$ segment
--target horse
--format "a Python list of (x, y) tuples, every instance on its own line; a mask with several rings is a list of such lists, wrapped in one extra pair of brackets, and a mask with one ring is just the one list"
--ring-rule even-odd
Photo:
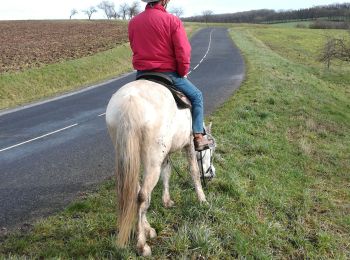
[[(212, 156), (215, 149), (215, 144), (205, 151), (201, 153), (195, 151), (192, 134), (192, 119), (190, 109), (179, 109), (170, 91), (159, 83), (141, 79), (127, 84), (122, 87), (111, 97), (106, 110), (106, 120), (108, 131), (115, 149), (115, 163), (117, 198), (118, 225), (117, 246), (122, 248), (127, 245), (136, 220), (137, 251), (140, 256), (151, 256), (151, 249), (147, 242), (147, 238), (156, 238), (156, 233), (147, 220), (146, 213), (150, 204), (151, 194), (161, 176), (163, 181), (163, 187), (162, 202), (165, 207), (172, 207), (175, 203), (170, 199), (169, 186), (169, 181), (171, 170), (169, 155), (178, 150), (186, 150), (191, 175), (199, 202), (205, 204), (206, 198), (201, 183), (200, 174), (205, 175), (210, 171), (211, 175), (215, 175), (215, 168), (212, 164)], [(207, 136), (211, 137), (211, 124), (206, 130)], [(140, 176), (141, 168), (143, 169), (143, 175), (142, 182)]]

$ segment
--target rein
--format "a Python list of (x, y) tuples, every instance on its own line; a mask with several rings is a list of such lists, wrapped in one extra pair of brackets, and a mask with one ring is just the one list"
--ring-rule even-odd
[[(199, 156), (197, 156), (197, 163), (200, 164), (200, 168), (201, 180), (202, 183), (205, 188), (207, 187), (207, 178), (209, 181), (214, 178), (213, 169), (213, 149), (209, 149), (211, 148), (199, 152)], [(206, 154), (209, 150), (210, 156), (210, 164), (207, 170), (205, 172), (204, 169), (203, 159), (205, 158)], [(169, 155), (169, 160), (171, 165), (179, 177), (183, 177), (178, 169), (174, 164)], [(211, 135), (207, 134), (209, 138), (211, 138), (214, 142), (214, 148), (215, 146), (215, 140)]]
[(176, 167), (171, 159), (170, 155), (169, 157), (169, 161), (171, 165), (179, 177), (182, 178), (183, 177), (180, 173), (177, 167)]
[[(204, 187), (207, 187), (207, 183), (206, 179), (207, 177), (209, 181), (210, 180), (214, 177), (212, 173), (213, 157), (211, 148), (206, 150), (202, 151), (199, 152), (200, 156), (201, 157), (197, 158), (197, 162), (200, 162), (201, 166), (201, 179)], [(209, 150), (210, 154), (210, 165), (207, 170), (208, 171), (204, 172), (203, 160), (208, 150)], [(208, 177), (205, 176), (209, 173), (210, 176)]]
[[(197, 158), (197, 162), (200, 162), (201, 168), (200, 167), (201, 176), (201, 180), (204, 187), (207, 187), (207, 183), (206, 179), (208, 178), (210, 180), (214, 177), (212, 173), (213, 157), (212, 150), (210, 149), (206, 149), (208, 150), (201, 151), (199, 153), (199, 158)], [(207, 170), (208, 171), (204, 172), (203, 159), (208, 151), (209, 150), (210, 154), (210, 165)], [(171, 159), (170, 155), (169, 157), (169, 161), (172, 167), (180, 178), (184, 178), (183, 177), (180, 172)], [(208, 177), (206, 177), (207, 174), (211, 175)]]

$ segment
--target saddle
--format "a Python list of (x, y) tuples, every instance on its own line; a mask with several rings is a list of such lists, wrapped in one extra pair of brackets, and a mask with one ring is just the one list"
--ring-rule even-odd
[(162, 85), (166, 87), (172, 94), (174, 98), (179, 109), (187, 109), (187, 108), (191, 109), (192, 105), (190, 101), (186, 96), (186, 95), (174, 88), (174, 84), (171, 78), (168, 76), (162, 73), (156, 72), (142, 72), (144, 73), (140, 74), (136, 77), (136, 81), (142, 79), (151, 81)]

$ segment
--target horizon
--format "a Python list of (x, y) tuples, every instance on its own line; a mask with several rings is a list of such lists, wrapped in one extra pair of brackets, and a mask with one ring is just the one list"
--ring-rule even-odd
[[(78, 20), (87, 19), (87, 16), (81, 12), (91, 6), (97, 6), (102, 0), (77, 0), (73, 3), (69, 0), (54, 1), (54, 3), (47, 3), (47, 1), (41, 0), (34, 0), (30, 2), (27, 2), (23, 0), (12, 0), (11, 2), (3, 3), (0, 12), (0, 20), (68, 20), (72, 9), (76, 9), (79, 13), (71, 18), (74, 20)], [(235, 1), (223, 0), (219, 3), (215, 4), (208, 0), (193, 0), (190, 2), (187, 0), (175, 0), (170, 2), (167, 10), (177, 7), (181, 7), (184, 11), (183, 18), (201, 15), (202, 12), (206, 10), (211, 10), (215, 14), (225, 14), (242, 12), (265, 9), (273, 10), (277, 11), (296, 10), (333, 4), (338, 2), (326, 0), (297, 0), (287, 3), (275, 0), (269, 0), (262, 3), (256, 0), (251, 0), (244, 3), (235, 3)], [(92, 20), (106, 19), (104, 14), (99, 8), (97, 13), (93, 14)], [(115, 5), (117, 11), (120, 4), (125, 3), (130, 4), (136, 0), (125, 0), (123, 1), (112, 1)], [(140, 11), (144, 10), (145, 5), (146, 4), (140, 1)], [(349, 2), (340, 2), (344, 4)], [(202, 6), (199, 10), (198, 6)]]

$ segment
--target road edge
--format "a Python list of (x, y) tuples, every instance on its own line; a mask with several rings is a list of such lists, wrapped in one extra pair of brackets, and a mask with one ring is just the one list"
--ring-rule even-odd
[(112, 82), (118, 80), (122, 79), (129, 76), (135, 72), (134, 69), (133, 71), (126, 73), (108, 80), (95, 84), (81, 87), (80, 89), (71, 91), (64, 94), (60, 94), (57, 96), (51, 97), (24, 105), (12, 108), (11, 108), (0, 110), (0, 117), (10, 113), (17, 112), (23, 110), (40, 105), (47, 103), (65, 98), (71, 96), (85, 92), (96, 88)]

